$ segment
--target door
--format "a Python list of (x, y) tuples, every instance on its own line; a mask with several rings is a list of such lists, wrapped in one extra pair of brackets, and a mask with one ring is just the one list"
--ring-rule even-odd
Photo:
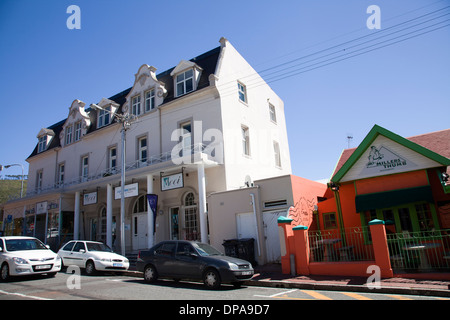
[(133, 239), (132, 243), (133, 247), (133, 250), (137, 251), (138, 250), (147, 248), (148, 239), (148, 232), (147, 228), (148, 224), (147, 218), (147, 214), (133, 214), (132, 218), (133, 220)]
[(255, 218), (253, 213), (240, 213), (242, 214), (237, 214), (236, 218), (237, 220), (237, 233), (238, 239), (251, 238), (255, 239), (255, 243), (257, 241), (256, 224)]
[(85, 267), (86, 253), (86, 248), (84, 242), (76, 242), (76, 243), (68, 257), (69, 259), (70, 265), (75, 265), (83, 268)]
[(266, 255), (267, 263), (276, 262), (278, 263), (281, 262), (281, 251), (277, 219), (281, 216), (287, 216), (287, 210), (282, 211), (266, 212), (263, 213), (263, 222), (265, 238), (266, 251)]
[(179, 207), (173, 207), (175, 208), (170, 208), (170, 239), (173, 240), (179, 240)]

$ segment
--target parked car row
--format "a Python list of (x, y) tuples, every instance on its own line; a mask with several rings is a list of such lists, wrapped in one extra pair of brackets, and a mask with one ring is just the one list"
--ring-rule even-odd
[[(255, 273), (250, 262), (241, 259), (226, 256), (208, 244), (191, 241), (164, 241), (147, 250), (140, 251), (136, 263), (137, 270), (143, 272), (144, 281), (151, 283), (160, 278), (170, 278), (176, 280), (186, 279), (203, 281), (207, 288), (217, 289), (222, 283), (230, 283), (238, 287), (244, 281), (252, 278)], [(87, 275), (91, 275), (98, 271), (127, 271), (130, 265), (129, 260), (125, 257), (115, 253), (107, 246), (100, 242), (80, 240), (72, 240), (62, 246), (58, 253), (54, 253), (49, 247), (34, 237), (8, 236), (0, 238), (0, 280), (5, 281), (14, 276), (41, 274), (47, 274), (52, 277), (65, 266), (75, 265), (86, 270)]]
[(65, 266), (75, 265), (81, 268), (85, 268), (88, 275), (92, 275), (97, 271), (126, 271), (129, 267), (129, 262), (127, 258), (115, 253), (107, 246), (100, 242), (77, 240), (73, 240), (63, 245), (61, 249), (56, 253), (38, 239), (32, 237), (12, 236), (0, 237), (0, 280), (4, 281), (8, 280), (11, 276), (15, 276), (41, 274), (47, 274), (52, 277)]

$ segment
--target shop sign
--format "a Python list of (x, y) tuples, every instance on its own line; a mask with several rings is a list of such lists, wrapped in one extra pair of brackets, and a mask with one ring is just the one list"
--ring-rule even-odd
[(42, 202), (38, 203), (36, 205), (36, 214), (42, 214), (47, 213), (48, 205), (47, 201)]
[(366, 174), (371, 173), (371, 174), (380, 173), (386, 171), (394, 170), (399, 169), (403, 171), (410, 169), (416, 166), (416, 165), (407, 159), (399, 156), (385, 147), (381, 145), (378, 149), (376, 146), (371, 146), (370, 151), (368, 157), (368, 161), (363, 169), (362, 174)]
[(83, 205), (97, 204), (97, 192), (91, 192), (83, 195)]
[[(125, 185), (124, 194), (125, 198), (130, 197), (137, 196), (138, 194), (138, 190), (139, 188), (138, 183), (133, 183), (135, 184)], [(115, 200), (121, 199), (121, 187), (116, 187), (115, 190)]]
[(183, 175), (182, 171), (181, 173), (178, 173), (166, 176), (161, 176), (161, 189), (162, 191), (166, 191), (179, 188), (183, 188), (184, 186)]

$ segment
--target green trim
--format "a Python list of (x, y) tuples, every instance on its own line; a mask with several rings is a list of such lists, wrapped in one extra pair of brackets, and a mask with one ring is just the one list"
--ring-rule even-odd
[(376, 225), (383, 224), (384, 226), (385, 222), (385, 221), (377, 219), (375, 219), (371, 221), (367, 224), (370, 226), (371, 225)]
[(413, 142), (394, 133), (375, 124), (374, 126), (358, 147), (356, 149), (345, 163), (331, 179), (331, 181), (336, 183), (340, 181), (356, 162), (370, 146), (376, 138), (380, 135), (382, 135), (426, 157), (439, 163), (444, 166), (450, 166), (450, 159), (442, 156), (436, 153)]
[(282, 223), (290, 224), (293, 220), (293, 219), (282, 216), (280, 216), (277, 220), (278, 224), (284, 224)]
[(436, 170), (437, 174), (444, 191), (445, 194), (446, 192), (446, 194), (450, 193), (450, 185), (446, 185), (445, 181), (442, 178), (442, 174), (437, 168)]
[(293, 227), (293, 230), (307, 230), (308, 228), (308, 227), (303, 225), (299, 225), (295, 227)]

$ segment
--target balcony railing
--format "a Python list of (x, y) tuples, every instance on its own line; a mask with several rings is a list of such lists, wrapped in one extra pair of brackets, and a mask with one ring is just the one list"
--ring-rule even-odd
[[(27, 190), (27, 196), (32, 196), (43, 193), (52, 191), (59, 190), (83, 183), (98, 180), (109, 176), (120, 175), (121, 173), (121, 166), (117, 166), (117, 167), (105, 169), (86, 176), (82, 175), (70, 180), (66, 180), (62, 183), (57, 183), (33, 190)], [(167, 163), (173, 160), (172, 155), (172, 150), (159, 155), (148, 157), (150, 158), (136, 160), (125, 165), (125, 171), (132, 173), (134, 170), (162, 163)], [(180, 152), (179, 157), (189, 156), (193, 155), (200, 154), (206, 149), (206, 145), (202, 144), (197, 144), (179, 151)]]

